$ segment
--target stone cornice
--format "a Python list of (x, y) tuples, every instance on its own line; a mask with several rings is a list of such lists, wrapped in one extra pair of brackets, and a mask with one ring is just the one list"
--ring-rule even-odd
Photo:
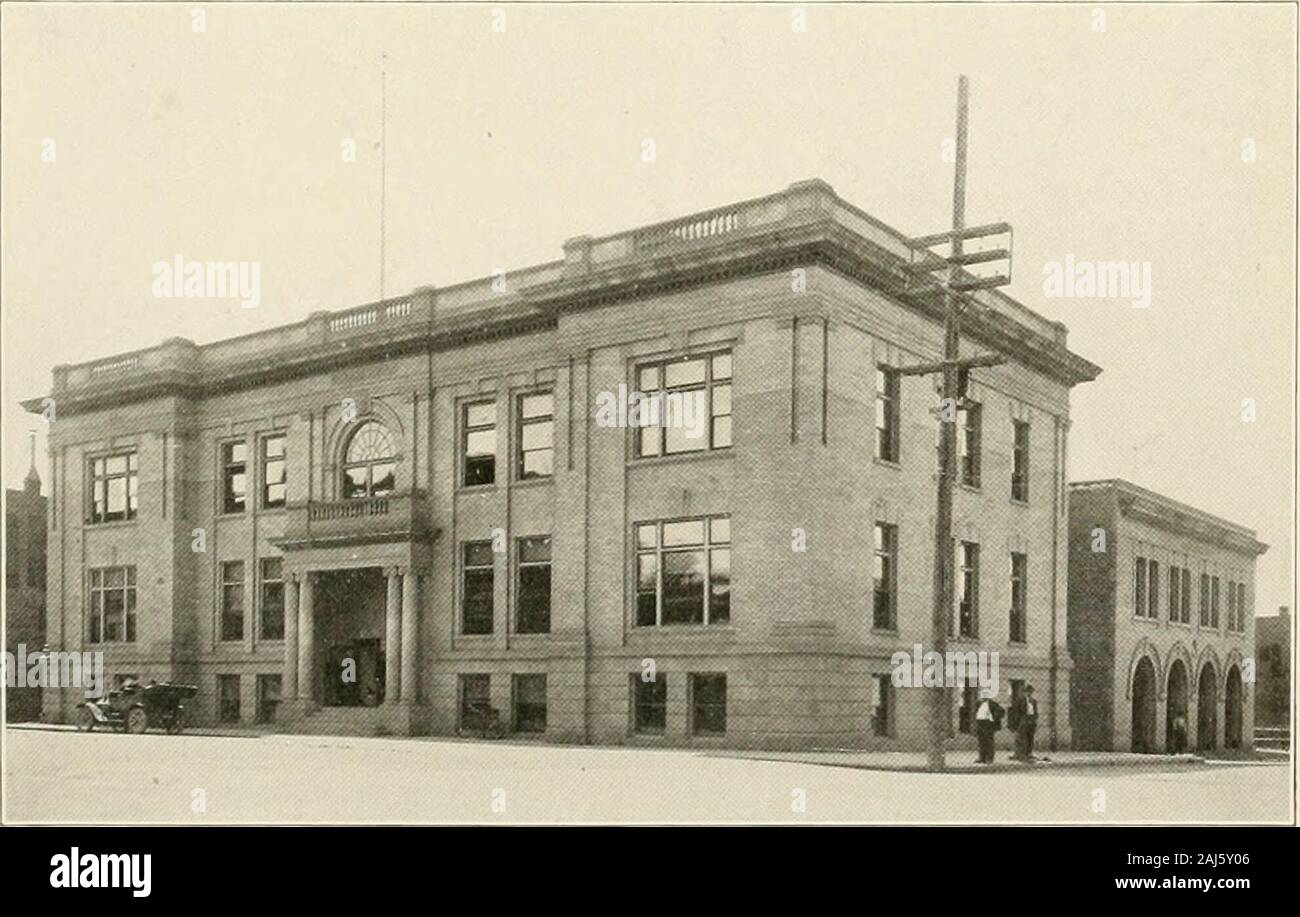
[(1211, 546), (1253, 558), (1266, 552), (1269, 546), (1257, 540), (1254, 531), (1122, 480), (1071, 482), (1071, 493), (1092, 490), (1109, 490), (1115, 494), (1119, 511), (1125, 517), (1169, 533), (1191, 538)]
[[(800, 182), (777, 194), (598, 239), (582, 237), (565, 242), (565, 260), (437, 290), (424, 286), (411, 294), (338, 312), (318, 312), (299, 323), (201, 346), (174, 338), (157, 347), (73, 366), (55, 367), (53, 397), (60, 414), (79, 413), (157, 397), (195, 398), (283, 381), (350, 365), (554, 329), (564, 314), (734, 279), (819, 264), (874, 289), (934, 321), (942, 320), (943, 303), (940, 292), (909, 290), (904, 266), (909, 249), (905, 237), (838, 198), (825, 182)], [(1067, 350), (1064, 326), (1046, 320), (1001, 293), (981, 291), (963, 319), (963, 331), (984, 346), (996, 349), (1068, 386), (1095, 378), (1100, 368)], [(27, 411), (40, 412), (42, 397), (22, 402)]]

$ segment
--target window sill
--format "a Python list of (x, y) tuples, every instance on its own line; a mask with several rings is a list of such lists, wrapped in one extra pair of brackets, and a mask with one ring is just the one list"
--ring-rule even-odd
[(464, 494), (471, 494), (494, 493), (498, 488), (498, 484), (494, 482), (490, 484), (466, 485), (461, 484), (456, 487), (455, 492), (457, 495)]
[(961, 489), (969, 493), (977, 495), (982, 495), (983, 493), (981, 485), (977, 484), (970, 484), (962, 481), (958, 481), (957, 484)]
[(1013, 497), (1009, 501), (1010, 505), (1023, 508), (1029, 508), (1030, 504), (1027, 499), (1020, 499)]
[(887, 627), (873, 626), (870, 633), (885, 636), (897, 637), (899, 634), (898, 628), (895, 626)]
[(652, 467), (660, 465), (684, 462), (695, 462), (716, 459), (723, 459), (730, 458), (734, 453), (734, 447), (726, 447), (717, 449), (678, 453), (669, 455), (638, 457), (627, 458), (627, 467)]
[(880, 467), (891, 469), (897, 471), (902, 471), (902, 467), (900, 462), (879, 457), (874, 455), (873, 460), (873, 464)]
[(88, 521), (84, 523), (84, 528), (97, 530), (132, 527), (136, 525), (138, 521), (138, 517), (126, 520), (98, 521), (100, 522)]
[(629, 635), (646, 634), (713, 633), (724, 635), (734, 635), (735, 631), (734, 624), (718, 624), (690, 623), (686, 624), (634, 625), (630, 629)]
[(512, 487), (521, 488), (531, 488), (553, 484), (554, 480), (554, 475), (549, 475), (542, 477), (525, 478), (512, 480)]

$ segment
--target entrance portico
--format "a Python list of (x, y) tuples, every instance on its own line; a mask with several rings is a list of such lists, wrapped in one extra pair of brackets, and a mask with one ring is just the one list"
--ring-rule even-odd
[[(418, 731), (421, 718), (414, 709), (420, 706), (420, 569), (428, 569), (431, 533), (422, 523), (422, 497), (416, 493), (292, 507), (285, 537), (278, 541), (284, 555), (286, 590), (282, 712), (286, 718), (313, 732), (308, 721), (320, 708), (378, 706), (390, 712), (377, 720), (397, 734)], [(351, 683), (341, 687), (326, 679), (339, 677), (332, 669), (341, 659), (352, 663)]]
[[(334, 618), (351, 609), (333, 609), (339, 598), (327, 603), (321, 591), (330, 589), (333, 579), (345, 583), (337, 589), (344, 597), (369, 588), (371, 583), (382, 578), (384, 598), (382, 620), (382, 682), (374, 694), (385, 704), (418, 703), (418, 675), (419, 642), (417, 617), (419, 578), (409, 567), (391, 566), (384, 568), (359, 567), (309, 568), (292, 572), (287, 583), (284, 682), (286, 699), (296, 698), (317, 703), (330, 703), (331, 697), (321, 692), (321, 661), (340, 640), (355, 640), (373, 636), (369, 631), (348, 631), (336, 626), (322, 629), (321, 610), (334, 611)], [(375, 672), (367, 671), (357, 674), (364, 695)], [(356, 600), (357, 607), (364, 608), (366, 595)], [(318, 645), (319, 640), (329, 640), (325, 646)]]

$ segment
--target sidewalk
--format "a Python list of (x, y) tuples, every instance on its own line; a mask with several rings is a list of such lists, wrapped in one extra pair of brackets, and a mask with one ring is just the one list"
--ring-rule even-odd
[[(1190, 754), (1170, 755), (1060, 750), (1055, 752), (1040, 752), (1032, 763), (1024, 763), (1011, 759), (1008, 752), (1000, 751), (993, 765), (980, 764), (973, 761), (974, 751), (970, 749), (948, 749), (945, 759), (945, 773), (989, 773), (1034, 771), (1052, 769), (1090, 769), (1102, 767), (1155, 768), (1201, 766), (1207, 763), (1203, 757)], [(926, 752), (875, 752), (844, 750), (840, 751), (778, 752), (735, 750), (711, 752), (714, 756), (734, 757), (868, 770), (907, 772), (929, 772)], [(1258, 762), (1221, 762), (1255, 764)]]
[[(1278, 759), (1244, 758), (1208, 758), (1191, 754), (1170, 755), (1062, 750), (1039, 752), (1034, 762), (1026, 764), (1011, 759), (1009, 750), (1000, 749), (992, 766), (973, 762), (974, 750), (950, 748), (946, 754), (946, 773), (994, 773), (1103, 768), (1158, 769), (1222, 766), (1275, 766), (1289, 764), (1289, 756)], [(670, 747), (662, 750), (680, 751), (706, 757), (796, 763), (861, 770), (924, 773), (929, 771), (925, 751), (880, 752), (851, 750), (777, 751)], [(538, 749), (602, 748), (609, 750), (629, 750), (630, 746), (590, 746), (556, 745), (533, 741), (522, 743), (509, 738), (490, 741), (465, 736), (359, 736), (282, 732), (268, 725), (259, 727), (201, 727), (185, 729), (185, 736), (282, 739), (300, 743), (330, 745), (381, 742), (418, 749), (427, 743), (482, 744), (500, 747), (517, 746)], [(7, 724), (7, 729), (68, 732), (76, 730), (74, 726), (31, 722)], [(96, 732), (116, 732), (100, 728)]]
[[(193, 736), (251, 738), (257, 738), (280, 734), (276, 732), (272, 725), (261, 727), (186, 727), (182, 735)], [(5, 723), (5, 729), (44, 731), (76, 731), (76, 726), (69, 724), (57, 724), (37, 722)], [(118, 730), (98, 725), (94, 732), (116, 734)], [(149, 731), (155, 734), (163, 734), (160, 729), (155, 728)]]

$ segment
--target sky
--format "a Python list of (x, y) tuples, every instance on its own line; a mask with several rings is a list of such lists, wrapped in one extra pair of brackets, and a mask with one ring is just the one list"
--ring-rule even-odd
[[(1256, 613), (1271, 614), (1293, 595), (1296, 10), (1291, 5), (532, 5), (282, 4), (2, 4), (1, 181), (4, 484), (19, 487), (28, 467), (28, 432), (44, 425), (17, 401), (49, 392), (51, 368), (184, 337), (202, 343), (299, 320), (313, 310), (345, 308), (380, 297), (380, 69), (388, 87), (383, 289), (391, 295), (559, 258), (565, 238), (608, 233), (779, 190), (800, 179), (822, 177), (843, 197), (906, 233), (943, 230), (951, 220), (951, 147), (957, 74), (971, 82), (967, 222), (1010, 221), (1016, 230), (1012, 296), (1070, 328), (1069, 347), (1104, 368), (1099, 380), (1073, 389), (1068, 464), (1070, 480), (1122, 477), (1254, 529), (1271, 548), (1258, 562)], [(153, 264), (175, 258), (259, 263), (261, 302), (155, 297)], [(1043, 271), (1068, 260), (1150, 265), (1150, 306), (1135, 309), (1131, 296), (1049, 297)]]

